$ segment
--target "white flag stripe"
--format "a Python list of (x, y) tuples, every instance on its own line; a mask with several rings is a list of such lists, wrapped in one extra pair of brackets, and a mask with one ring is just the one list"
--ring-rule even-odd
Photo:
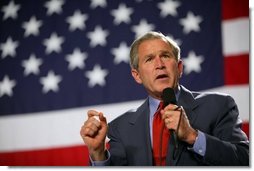
[[(72, 145), (83, 144), (82, 140), (79, 134), (80, 128), (83, 123), (87, 118), (86, 113), (89, 109), (95, 109), (104, 113), (106, 117), (108, 122), (112, 121), (116, 117), (132, 108), (132, 109), (138, 107), (144, 100), (138, 100), (140, 101), (123, 102), (125, 103), (102, 105), (85, 107), (83, 108), (79, 108), (41, 113), (28, 114), (12, 116), (0, 117), (0, 135), (1, 139), (0, 144), (0, 152), (9, 151), (14, 151), (32, 149), (38, 149), (65, 146)], [(210, 91), (216, 91), (230, 94), (234, 97), (239, 107), (241, 119), (245, 121), (249, 121), (249, 85), (243, 86), (222, 87), (215, 89), (207, 90)]]
[(222, 33), (223, 49), (223, 53), (225, 57), (233, 55), (244, 54), (249, 53), (249, 28), (249, 18), (239, 18), (237, 19), (227, 20), (223, 21), (222, 26)]
[(135, 108), (139, 106), (143, 101), (136, 101), (105, 105), (92, 106), (65, 110), (61, 110), (49, 112), (42, 112), (38, 113), (24, 114), (9, 116), (0, 117), (0, 135), (1, 139), (0, 144), (0, 152), (7, 151), (25, 150), (28, 149), (55, 147), (73, 145), (82, 143), (82, 140), (79, 134), (80, 129), (83, 123), (87, 118), (87, 114), (86, 114), (89, 109), (95, 109), (99, 111), (103, 112), (106, 117), (108, 122), (117, 117), (118, 115), (127, 111), (131, 108)]

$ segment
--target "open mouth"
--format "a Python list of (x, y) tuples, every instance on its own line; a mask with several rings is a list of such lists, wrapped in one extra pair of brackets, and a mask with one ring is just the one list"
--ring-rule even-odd
[(158, 75), (156, 78), (156, 80), (159, 79), (163, 79), (168, 78), (168, 75), (164, 74), (160, 74), (162, 75)]

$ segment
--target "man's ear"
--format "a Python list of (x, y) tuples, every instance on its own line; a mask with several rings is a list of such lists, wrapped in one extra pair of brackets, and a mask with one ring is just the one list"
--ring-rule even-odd
[(140, 77), (139, 73), (137, 69), (133, 69), (132, 67), (131, 72), (131, 73), (133, 77), (137, 83), (142, 84), (142, 81)]
[(183, 73), (183, 69), (184, 65), (183, 67), (183, 61), (180, 59), (178, 62), (178, 69), (179, 77), (180, 79)]

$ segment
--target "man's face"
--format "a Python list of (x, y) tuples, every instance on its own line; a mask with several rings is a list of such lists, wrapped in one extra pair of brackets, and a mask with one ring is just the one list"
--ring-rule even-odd
[(173, 54), (172, 49), (164, 40), (160, 39), (154, 39), (152, 40), (148, 40), (141, 43), (138, 49), (138, 58), (139, 56), (138, 65), (138, 69), (132, 69), (132, 75), (137, 82), (145, 87), (148, 92), (152, 97), (160, 99), (163, 89), (168, 87), (175, 88), (178, 84), (179, 79), (182, 73), (183, 67), (182, 61), (177, 61)]

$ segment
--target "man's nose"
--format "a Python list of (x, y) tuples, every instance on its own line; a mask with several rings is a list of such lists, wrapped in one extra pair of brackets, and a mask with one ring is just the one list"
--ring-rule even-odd
[(164, 62), (161, 57), (157, 56), (156, 55), (155, 61), (156, 69), (161, 69), (165, 68), (165, 66)]

